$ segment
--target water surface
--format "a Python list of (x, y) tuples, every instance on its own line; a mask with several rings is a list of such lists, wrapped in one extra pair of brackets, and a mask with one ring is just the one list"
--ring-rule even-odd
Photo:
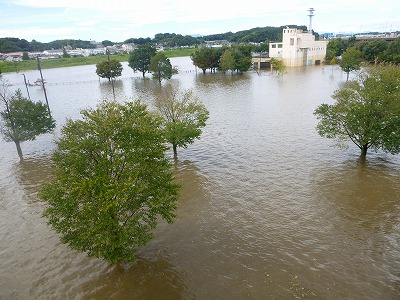
[[(161, 222), (152, 241), (140, 249), (138, 263), (131, 268), (109, 267), (105, 262), (68, 249), (40, 216), (45, 205), (37, 199), (37, 188), (49, 178), (51, 169), (50, 155), (60, 128), (67, 118), (78, 119), (80, 109), (94, 107), (100, 100), (113, 98), (110, 83), (97, 78), (94, 66), (44, 70), (50, 106), (58, 125), (57, 131), (21, 145), (26, 158), (21, 164), (13, 144), (0, 141), (0, 299), (105, 299), (291, 299), (295, 298), (336, 299), (400, 299), (400, 210), (400, 158), (380, 152), (368, 154), (366, 162), (359, 161), (359, 149), (352, 145), (347, 149), (333, 148), (334, 142), (318, 136), (315, 129), (317, 122), (312, 113), (320, 103), (332, 103), (330, 96), (346, 78), (339, 69), (330, 67), (291, 68), (283, 78), (270, 73), (257, 74), (250, 72), (243, 75), (197, 74), (189, 58), (176, 58), (171, 61), (181, 70), (169, 83), (193, 89), (210, 111), (210, 118), (201, 139), (186, 149), (178, 149), (179, 160), (175, 165), (176, 175), (183, 188), (179, 201), (176, 221), (171, 225)], [(115, 82), (117, 100), (130, 100), (139, 98), (153, 108), (154, 98), (161, 91), (158, 83), (152, 80), (143, 80), (125, 64), (123, 76)], [(26, 94), (21, 74), (6, 74), (7, 79)], [(30, 87), (31, 98), (44, 100), (40, 87)], [(31, 83), (37, 79), (38, 71), (24, 72)]]

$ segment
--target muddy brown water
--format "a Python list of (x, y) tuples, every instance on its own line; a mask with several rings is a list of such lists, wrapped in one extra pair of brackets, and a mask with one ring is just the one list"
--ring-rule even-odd
[[(50, 106), (58, 124), (57, 133), (40, 136), (37, 141), (22, 143), (25, 161), (20, 163), (13, 143), (0, 142), (0, 299), (299, 299), (400, 299), (400, 157), (378, 152), (369, 153), (366, 162), (359, 161), (359, 150), (352, 145), (347, 149), (333, 148), (334, 142), (318, 136), (315, 130), (316, 120), (312, 112), (322, 102), (332, 103), (330, 96), (346, 78), (339, 69), (326, 66), (289, 69), (282, 79), (268, 72), (260, 75), (250, 72), (242, 76), (196, 73), (188, 57), (171, 60), (181, 71), (170, 82), (194, 90), (210, 111), (210, 118), (201, 138), (188, 148), (178, 150), (179, 159), (175, 165), (176, 176), (183, 185), (175, 221), (171, 226), (161, 221), (151, 242), (139, 250), (138, 263), (131, 268), (111, 267), (104, 262), (69, 249), (49, 227), (41, 216), (44, 206), (37, 198), (37, 188), (50, 177), (51, 166), (49, 157), (59, 130), (66, 118), (79, 118), (80, 109), (95, 106), (98, 101), (112, 97), (110, 84), (95, 77), (95, 66), (44, 70)], [(123, 76), (115, 82), (116, 98), (123, 100), (140, 98), (152, 108), (154, 96), (159, 92), (159, 84), (151, 80), (144, 81), (125, 64)], [(3, 74), (26, 94), (21, 74)], [(30, 87), (31, 98), (44, 100), (40, 87)], [(24, 72), (31, 83), (38, 78), (38, 71)]]

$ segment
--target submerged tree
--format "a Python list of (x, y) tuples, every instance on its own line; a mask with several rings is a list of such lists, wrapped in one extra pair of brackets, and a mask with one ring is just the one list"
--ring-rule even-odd
[(234, 71), (236, 66), (235, 59), (230, 50), (225, 50), (220, 59), (219, 66), (220, 70), (225, 73), (226, 72), (230, 69), (232, 73)]
[(116, 60), (112, 59), (113, 60), (101, 62), (97, 64), (96, 65), (96, 74), (102, 78), (106, 78), (110, 81), (115, 78), (121, 76), (123, 68), (121, 63)]
[(278, 75), (281, 76), (282, 76), (287, 73), (287, 71), (284, 65), (282, 60), (274, 59), (276, 58), (271, 58), (270, 62), (272, 69), (275, 69)]
[(339, 65), (342, 69), (347, 74), (347, 78), (346, 81), (350, 80), (349, 79), (349, 73), (356, 70), (359, 70), (361, 66), (362, 60), (362, 53), (354, 47), (350, 47), (344, 52), (343, 52), (341, 60), (339, 61)]
[(204, 47), (196, 51), (191, 55), (191, 59), (194, 65), (199, 68), (203, 70), (203, 74), (205, 74), (206, 70), (210, 68), (211, 70), (215, 65), (215, 52), (212, 48), (208, 48)]
[(194, 94), (192, 90), (186, 90), (182, 92), (177, 87), (170, 87), (164, 95), (156, 99), (156, 104), (165, 122), (165, 126), (166, 138), (172, 145), (175, 159), (177, 156), (177, 147), (181, 147), (186, 148), (188, 145), (193, 143), (195, 139), (199, 139), (202, 132), (202, 128), (205, 126), (210, 113)]
[(63, 128), (53, 156), (55, 167), (55, 178), (49, 183), (44, 185), (39, 196), (48, 203), (44, 215), (48, 218), (48, 222), (61, 236), (61, 241), (73, 249), (85, 252), (90, 256), (104, 259), (112, 264), (124, 262), (131, 263), (135, 261), (135, 252), (138, 247), (146, 244), (152, 237), (152, 232), (156, 227), (160, 216), (169, 223), (173, 221), (179, 185), (175, 185), (170, 162), (165, 155), (166, 150), (164, 133), (160, 126), (162, 120), (154, 114), (149, 113), (146, 106), (137, 101), (123, 104), (112, 102), (103, 102), (95, 109), (82, 110), (82, 120), (73, 121), (69, 119)]
[(21, 147), (21, 143), (25, 141), (34, 141), (38, 135), (51, 132), (55, 127), (55, 121), (48, 113), (47, 106), (40, 102), (36, 103), (28, 99), (23, 97), (21, 91), (17, 90), (14, 95), (8, 97), (6, 83), (3, 82), (2, 89), (0, 96), (4, 109), (0, 113), (3, 122), (1, 130), (5, 140), (10, 142), (11, 141), (15, 143), (20, 160), (23, 160), (23, 155)]
[(395, 154), (400, 152), (400, 68), (393, 65), (370, 67), (359, 75), (357, 80), (347, 82), (345, 86), (334, 93), (333, 97), (336, 101), (334, 105), (323, 104), (318, 107), (314, 113), (320, 121), (317, 126), (318, 133), (322, 136), (335, 139), (341, 144), (345, 141), (350, 140), (361, 149), (361, 156), (365, 157), (368, 149), (382, 149), (383, 151)]
[(151, 59), (156, 53), (156, 48), (152, 45), (148, 43), (143, 45), (139, 45), (137, 49), (136, 49), (130, 53), (129, 61), (128, 65), (132, 68), (134, 72), (138, 71), (142, 72), (143, 78), (145, 77), (145, 73), (149, 71), (150, 63)]
[(170, 79), (173, 75), (178, 73), (178, 70), (174, 67), (171, 64), (170, 60), (166, 57), (164, 53), (160, 52), (159, 51), (156, 55), (151, 58), (150, 66), (149, 68), (150, 72), (152, 72), (154, 78), (157, 79), (160, 84), (163, 79), (165, 80)]

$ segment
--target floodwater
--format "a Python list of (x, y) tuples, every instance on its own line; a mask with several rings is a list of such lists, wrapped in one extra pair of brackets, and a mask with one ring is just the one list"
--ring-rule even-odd
[[(100, 83), (95, 74), (95, 66), (43, 70), (51, 109), (58, 124), (56, 132), (22, 144), (25, 160), (20, 164), (14, 144), (0, 141), (0, 299), (400, 299), (400, 157), (378, 152), (369, 152), (366, 162), (360, 161), (358, 148), (350, 144), (348, 149), (333, 148), (333, 141), (319, 137), (315, 129), (317, 122), (312, 112), (321, 103), (332, 103), (330, 96), (346, 79), (339, 69), (325, 66), (290, 69), (282, 78), (268, 72), (258, 75), (252, 72), (243, 75), (197, 74), (188, 57), (171, 60), (182, 71), (169, 82), (194, 90), (210, 111), (210, 118), (201, 138), (188, 148), (178, 150), (179, 160), (175, 163), (176, 175), (183, 188), (179, 200), (176, 220), (171, 226), (161, 221), (151, 242), (139, 250), (138, 263), (130, 268), (110, 267), (105, 262), (67, 248), (41, 217), (44, 205), (37, 197), (37, 188), (50, 177), (51, 165), (49, 158), (60, 128), (67, 118), (78, 119), (80, 109), (94, 107), (101, 99), (112, 99), (111, 85), (103, 79)], [(153, 109), (154, 97), (161, 89), (154, 80), (143, 80), (125, 64), (123, 76), (114, 83), (117, 100), (141, 99)], [(13, 73), (5, 76), (26, 94), (22, 75)], [(41, 87), (29, 87), (32, 99), (44, 100)], [(38, 71), (24, 72), (31, 83), (39, 77)]]

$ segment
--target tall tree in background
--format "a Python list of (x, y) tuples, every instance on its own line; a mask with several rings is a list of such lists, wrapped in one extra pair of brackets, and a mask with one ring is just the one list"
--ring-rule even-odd
[(71, 57), (69, 53), (67, 52), (65, 48), (63, 48), (63, 58), (70, 58)]
[(396, 64), (400, 64), (400, 37), (389, 43), (388, 47), (385, 53), (385, 59), (388, 63), (389, 62)]
[(339, 65), (342, 69), (347, 74), (347, 78), (346, 81), (350, 80), (349, 79), (349, 73), (356, 70), (359, 70), (361, 66), (362, 60), (362, 53), (354, 47), (350, 47), (344, 52), (343, 52), (341, 60), (339, 61)]
[(379, 61), (383, 61), (385, 52), (387, 50), (388, 46), (388, 42), (383, 40), (375, 40), (371, 41), (365, 42), (358, 44), (357, 44), (356, 48), (362, 52), (363, 59), (370, 63), (374, 63), (376, 65)]
[(130, 55), (128, 64), (133, 70), (135, 72), (137, 71), (142, 72), (143, 78), (145, 77), (145, 73), (149, 71), (150, 63), (151, 59), (156, 53), (156, 48), (152, 45), (148, 43), (147, 44), (139, 45), (138, 48), (131, 52)]
[(30, 58), (28, 52), (24, 52), (23, 51), (22, 60), (30, 60)]
[(175, 159), (177, 156), (177, 147), (181, 147), (186, 148), (188, 145), (193, 143), (195, 139), (199, 139), (202, 132), (202, 128), (206, 126), (206, 122), (209, 116), (209, 112), (206, 108), (194, 94), (192, 90), (186, 90), (182, 92), (176, 87), (168, 87), (164, 95), (161, 96), (156, 99), (156, 105), (165, 122), (164, 123), (166, 135), (166, 139), (172, 144)]
[(51, 132), (55, 127), (55, 121), (48, 113), (47, 106), (40, 102), (36, 103), (23, 97), (20, 90), (17, 90), (14, 95), (10, 96), (7, 95), (7, 85), (4, 81), (0, 88), (0, 99), (2, 103), (3, 109), (0, 113), (3, 123), (1, 127), (1, 131), (6, 141), (11, 141), (15, 143), (20, 160), (23, 160), (23, 155), (21, 147), (21, 143), (25, 141), (34, 141), (38, 135)]
[(230, 50), (225, 50), (220, 59), (219, 66), (220, 70), (225, 73), (226, 72), (230, 69), (232, 73), (234, 71), (236, 66), (235, 59)]
[(113, 59), (113, 60), (101, 62), (101, 63), (96, 64), (96, 73), (99, 77), (103, 78), (107, 78), (110, 81), (115, 78), (121, 76), (123, 68), (121, 63), (116, 60)]
[(150, 72), (154, 75), (152, 76), (157, 79), (160, 84), (161, 84), (162, 80), (166, 80), (171, 78), (172, 76), (173, 75), (178, 73), (178, 71), (176, 68), (172, 67), (170, 60), (166, 57), (164, 53), (160, 52), (159, 51), (156, 55), (151, 58), (150, 66), (149, 68)]
[(76, 250), (85, 252), (90, 256), (101, 258), (113, 264), (134, 262), (137, 248), (146, 244), (152, 237), (152, 233), (161, 217), (169, 223), (173, 221), (179, 187), (175, 184), (170, 161), (165, 156), (166, 147), (164, 134), (161, 128), (161, 119), (147, 110), (146, 106), (137, 101), (122, 104), (115, 102), (102, 102), (96, 109), (82, 110), (82, 120), (68, 120), (61, 132), (62, 133), (53, 156), (55, 167), (55, 178), (40, 191), (40, 197), (48, 203), (44, 215), (48, 218), (48, 222), (61, 236), (61, 241)]
[(318, 133), (322, 136), (329, 138), (336, 139), (340, 145), (345, 141), (350, 140), (361, 149), (361, 156), (365, 157), (368, 149), (378, 149), (395, 154), (400, 153), (400, 67), (393, 65), (383, 66), (370, 67), (359, 75), (357, 80), (350, 81), (342, 88), (336, 91), (332, 97), (337, 102), (333, 105), (323, 104), (318, 107), (314, 113), (320, 121), (317, 126)]

